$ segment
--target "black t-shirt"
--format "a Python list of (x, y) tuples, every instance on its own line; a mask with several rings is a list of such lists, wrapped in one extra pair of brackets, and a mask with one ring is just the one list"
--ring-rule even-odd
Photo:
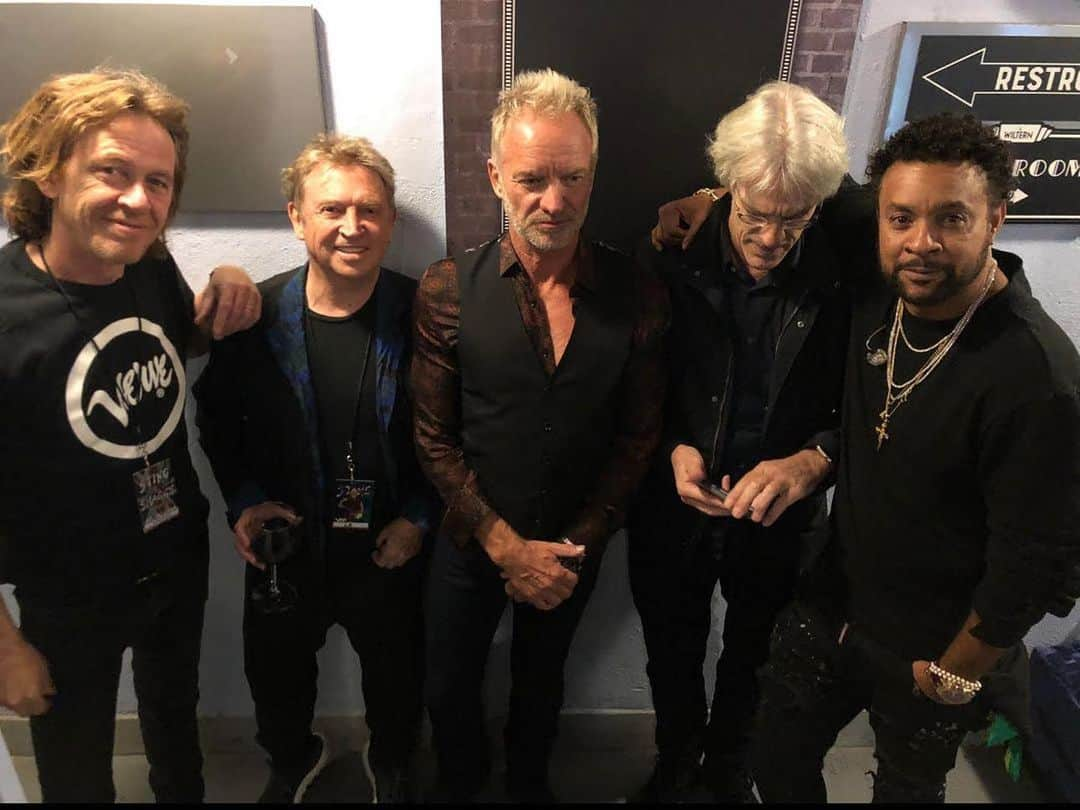
[[(103, 286), (63, 282), (76, 314), (51, 279), (31, 262), (21, 239), (0, 247), (0, 535), (3, 539), (2, 579), (15, 583), (23, 595), (73, 603), (107, 600), (144, 575), (206, 554), (205, 535), (208, 504), (200, 492), (188, 450), (184, 416), (186, 381), (184, 361), (192, 331), (193, 296), (172, 259), (145, 259), (127, 268), (119, 281)], [(144, 535), (131, 474), (145, 466), (138, 449), (140, 429), (151, 464), (169, 458), (178, 490), (175, 498), (181, 515)]]
[[(346, 442), (352, 440), (355, 477), (377, 482), (372, 528), (378, 528), (386, 521), (385, 486), (382, 476), (376, 408), (376, 370), (374, 333), (377, 307), (377, 289), (363, 306), (349, 316), (338, 318), (325, 316), (305, 309), (306, 344), (318, 414), (323, 472), (326, 482), (328, 514), (332, 514), (334, 495), (333, 480), (347, 477)], [(351, 530), (332, 531), (332, 535), (341, 539), (356, 538), (358, 532)], [(362, 388), (358, 379), (364, 374)]]
[[(872, 284), (856, 308), (848, 357), (844, 409), (845, 441), (833, 506), (835, 537), (824, 560), (823, 596), (846, 594), (845, 615), (872, 637), (909, 659), (933, 659), (941, 654), (975, 606), (984, 622), (984, 638), (1000, 647), (1015, 642), (1040, 615), (1045, 586), (1057, 574), (1049, 549), (1076, 543), (1080, 504), (1077, 386), (1080, 382), (1080, 359), (1070, 341), (1031, 295), (1017, 256), (995, 252), (1011, 283), (981, 306), (944, 360), (890, 417), (885, 445), (878, 451), (876, 432), (885, 398), (885, 367), (868, 363), (868, 351), (886, 346), (897, 298), (879, 282)], [(908, 316), (903, 323), (911, 341), (917, 347), (929, 346), (956, 323), (935, 324)], [(904, 350), (898, 354), (897, 381), (907, 380), (929, 357)]]

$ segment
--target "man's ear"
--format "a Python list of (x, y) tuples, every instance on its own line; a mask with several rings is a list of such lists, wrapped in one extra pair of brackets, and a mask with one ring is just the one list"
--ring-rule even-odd
[(44, 197), (51, 200), (55, 200), (59, 196), (60, 190), (60, 184), (55, 171), (45, 179), (33, 181)]
[(1007, 204), (1004, 200), (991, 208), (989, 215), (989, 219), (992, 235), (996, 235), (1003, 225), (1005, 220), (1007, 208)]
[(504, 199), (501, 176), (497, 165), (493, 158), (489, 158), (487, 162), (487, 170), (490, 183), (495, 194), (500, 200)]
[(304, 237), (303, 220), (299, 209), (291, 200), (287, 205), (287, 213), (296, 237), (302, 241)]

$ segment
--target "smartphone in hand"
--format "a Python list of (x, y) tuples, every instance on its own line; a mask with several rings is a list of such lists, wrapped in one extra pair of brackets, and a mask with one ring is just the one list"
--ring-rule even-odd
[(705, 479), (699, 482), (699, 486), (707, 492), (721, 499), (726, 499), (729, 493), (728, 491), (724, 489), (717, 483), (709, 479)]

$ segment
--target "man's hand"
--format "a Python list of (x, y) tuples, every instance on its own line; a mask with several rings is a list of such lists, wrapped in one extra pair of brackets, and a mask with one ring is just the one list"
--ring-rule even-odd
[(195, 297), (195, 324), (206, 335), (218, 340), (239, 331), (245, 330), (257, 323), (261, 314), (261, 296), (255, 284), (243, 269), (228, 265), (215, 268), (205, 289)]
[(502, 577), (508, 580), (506, 593), (517, 602), (525, 601), (542, 610), (551, 610), (570, 597), (578, 581), (578, 576), (561, 565), (557, 558), (564, 557), (583, 557), (585, 550), (583, 546), (543, 541), (527, 540), (520, 543), (497, 563), (502, 570)]
[[(703, 457), (697, 449), (688, 445), (678, 445), (671, 454), (671, 460), (677, 493), (683, 503), (709, 516), (726, 516), (730, 513), (724, 506), (724, 500), (704, 489), (700, 484), (708, 478)], [(719, 485), (727, 490), (730, 486), (730, 477), (726, 475)]]
[(389, 569), (400, 567), (414, 557), (421, 549), (424, 530), (404, 518), (399, 517), (387, 525), (379, 534), (375, 541), (376, 548), (371, 557), (380, 568)]
[(302, 520), (291, 507), (280, 503), (267, 501), (244, 510), (241, 514), (234, 527), (234, 545), (239, 555), (246, 561), (261, 570), (265, 570), (265, 564), (258, 560), (251, 548), (253, 540), (261, 531), (265, 523), (271, 519), (279, 517), (287, 520), (294, 526), (299, 524)]
[(50, 709), (50, 697), (57, 693), (48, 670), (47, 662), (40, 652), (18, 635), (4, 641), (0, 648), (0, 704), (24, 717), (44, 714)]
[(749, 517), (753, 521), (770, 527), (789, 506), (815, 491), (828, 474), (830, 465), (816, 449), (806, 449), (785, 458), (763, 461), (748, 472), (730, 489), (728, 497), (724, 503), (733, 518)]
[[(703, 194), (689, 196), (666, 203), (658, 209), (658, 222), (650, 233), (650, 240), (655, 250), (660, 251), (669, 246), (678, 246), (684, 250), (690, 245), (698, 231), (707, 218), (714, 203), (710, 197)], [(721, 188), (715, 190), (718, 196), (727, 192)]]

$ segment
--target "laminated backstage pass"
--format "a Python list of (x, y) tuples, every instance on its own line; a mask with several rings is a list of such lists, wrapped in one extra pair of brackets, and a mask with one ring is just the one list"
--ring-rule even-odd
[(344, 478), (335, 480), (335, 496), (332, 525), (336, 529), (344, 529), (361, 530), (370, 528), (375, 494), (375, 481), (367, 479)]
[(133, 473), (138, 508), (143, 532), (147, 533), (178, 516), (180, 512), (174, 500), (177, 491), (177, 487), (171, 471), (171, 463), (169, 459), (165, 459), (149, 465)]

